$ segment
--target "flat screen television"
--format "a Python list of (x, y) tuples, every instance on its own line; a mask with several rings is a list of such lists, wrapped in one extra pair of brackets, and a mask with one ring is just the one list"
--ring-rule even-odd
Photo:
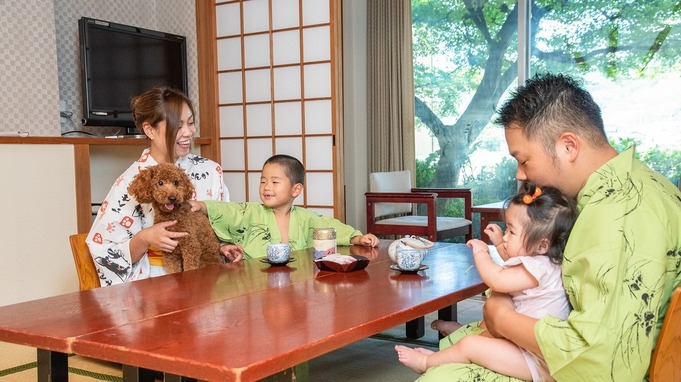
[(83, 125), (96, 126), (112, 126), (125, 127), (128, 134), (135, 134), (135, 129), (130, 104), (133, 97), (154, 86), (165, 85), (188, 92), (187, 77), (186, 40), (184, 36), (177, 35), (84, 17), (79, 20), (79, 30), (81, 61), (81, 79), (83, 103)]

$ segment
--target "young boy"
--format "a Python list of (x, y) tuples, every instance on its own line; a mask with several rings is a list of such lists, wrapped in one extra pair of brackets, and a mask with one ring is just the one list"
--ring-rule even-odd
[(275, 155), (268, 159), (263, 166), (259, 190), (262, 203), (251, 202), (243, 203), (217, 202), (208, 201), (192, 202), (193, 208), (207, 214), (214, 230), (222, 242), (242, 245), (245, 258), (257, 258), (266, 256), (267, 245), (273, 243), (288, 243), (292, 250), (297, 250), (312, 247), (312, 233), (314, 228), (335, 228), (338, 245), (360, 245), (376, 247), (379, 239), (373, 234), (362, 235), (360, 231), (333, 218), (321, 216), (303, 208), (294, 206), (293, 202), (303, 189), (305, 170), (301, 162), (295, 158), (287, 155)]

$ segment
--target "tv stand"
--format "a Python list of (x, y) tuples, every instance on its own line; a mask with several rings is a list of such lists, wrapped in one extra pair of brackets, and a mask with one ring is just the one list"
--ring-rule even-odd
[(117, 135), (107, 136), (104, 138), (113, 138), (132, 139), (142, 139), (147, 138), (147, 136), (142, 134), (127, 134), (123, 135)]
[(125, 138), (130, 139), (128, 138), (137, 139), (142, 139), (147, 138), (147, 136), (139, 131), (136, 127), (125, 127), (125, 129), (126, 129), (124, 134), (120, 134), (116, 133), (115, 135), (105, 136), (105, 138)]

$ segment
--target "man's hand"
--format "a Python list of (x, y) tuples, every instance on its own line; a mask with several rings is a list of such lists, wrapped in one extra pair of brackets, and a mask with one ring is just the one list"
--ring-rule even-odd
[(490, 297), (488, 298), (483, 306), (483, 317), (488, 330), (495, 337), (506, 338), (497, 331), (501, 328), (496, 327), (502, 319), (502, 316), (509, 311), (514, 312), (515, 310), (511, 297), (507, 294), (492, 291)]
[(488, 330), (494, 337), (501, 338), (506, 338), (520, 347), (539, 355), (542, 354), (534, 334), (534, 327), (538, 320), (515, 311), (511, 298), (506, 294), (492, 291), (492, 293), (483, 306), (483, 317)]

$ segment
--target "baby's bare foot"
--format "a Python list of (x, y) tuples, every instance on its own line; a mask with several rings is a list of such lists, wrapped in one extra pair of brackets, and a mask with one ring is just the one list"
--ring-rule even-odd
[(398, 360), (405, 365), (417, 373), (421, 374), (425, 372), (427, 368), (426, 365), (426, 361), (428, 356), (429, 355), (423, 352), (429, 350), (422, 348), (413, 349), (405, 346), (400, 345), (396, 345), (395, 348), (398, 354)]
[(414, 348), (413, 350), (417, 351), (425, 355), (429, 355), (434, 353), (434, 351), (432, 350), (420, 347), (416, 347), (418, 348)]
[(431, 328), (440, 332), (444, 337), (452, 333), (458, 329), (463, 325), (455, 321), (434, 320), (431, 324)]

